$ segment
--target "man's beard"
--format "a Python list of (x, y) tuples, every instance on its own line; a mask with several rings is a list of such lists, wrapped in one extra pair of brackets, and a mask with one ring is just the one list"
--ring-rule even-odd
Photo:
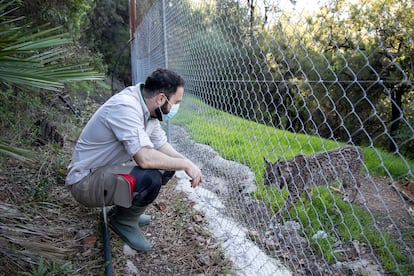
[(166, 109), (168, 108), (167, 106), (168, 102), (166, 102), (166, 103), (162, 105), (163, 106), (157, 108), (155, 111), (156, 117), (159, 121), (163, 121), (162, 114), (168, 114), (169, 112), (170, 111)]

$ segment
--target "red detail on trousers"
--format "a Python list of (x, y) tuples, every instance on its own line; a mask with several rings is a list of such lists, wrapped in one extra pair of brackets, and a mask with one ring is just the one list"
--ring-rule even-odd
[(128, 181), (130, 188), (131, 196), (133, 193), (136, 182), (136, 180), (134, 176), (129, 174), (118, 174), (118, 175), (123, 177), (124, 179)]

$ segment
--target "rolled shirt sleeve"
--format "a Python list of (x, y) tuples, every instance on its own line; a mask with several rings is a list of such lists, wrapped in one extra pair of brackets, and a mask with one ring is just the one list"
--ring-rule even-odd
[(159, 121), (157, 120), (153, 120), (153, 127), (151, 127), (150, 138), (153, 143), (155, 149), (157, 149), (161, 147), (166, 143), (167, 143), (167, 139), (165, 131), (162, 128)]

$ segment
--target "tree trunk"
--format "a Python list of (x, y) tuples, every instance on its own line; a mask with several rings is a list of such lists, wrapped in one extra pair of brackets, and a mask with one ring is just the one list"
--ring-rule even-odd
[(392, 152), (397, 152), (398, 150), (398, 145), (396, 137), (398, 129), (401, 119), (404, 115), (402, 109), (402, 96), (404, 93), (404, 86), (400, 85), (399, 85), (390, 93), (391, 101), (391, 114), (390, 137), (390, 141), (389, 150)]
[(249, 21), (250, 25), (250, 38), (251, 44), (253, 47), (254, 43), (254, 12), (255, 8), (254, 1), (252, 0), (247, 0), (250, 11), (250, 17)]

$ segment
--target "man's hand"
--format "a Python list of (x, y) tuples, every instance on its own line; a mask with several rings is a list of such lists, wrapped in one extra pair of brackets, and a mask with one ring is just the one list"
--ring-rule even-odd
[(203, 177), (200, 169), (192, 163), (191, 162), (191, 166), (186, 170), (185, 171), (190, 178), (191, 187), (194, 188), (200, 185), (201, 185), (202, 181), (203, 181)]

